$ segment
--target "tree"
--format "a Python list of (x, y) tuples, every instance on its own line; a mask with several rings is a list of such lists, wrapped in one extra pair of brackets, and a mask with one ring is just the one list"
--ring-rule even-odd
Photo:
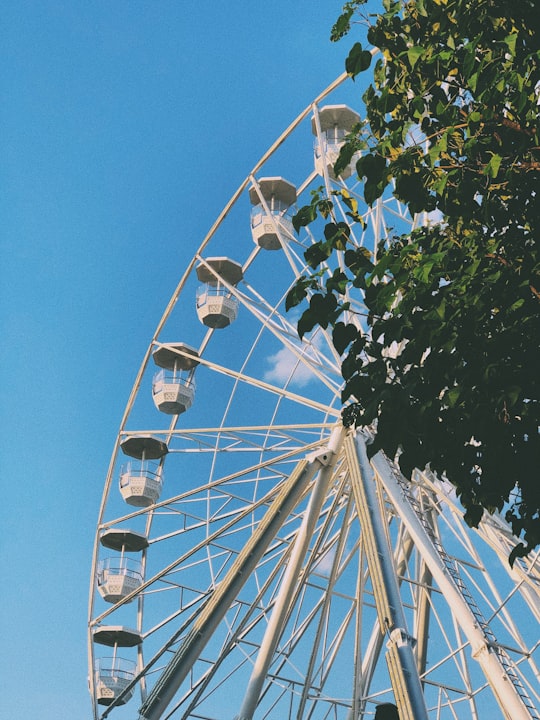
[[(349, 135), (334, 169), (337, 175), (360, 150), (356, 167), (368, 205), (390, 191), (414, 214), (427, 212), (433, 221), (404, 236), (387, 237), (374, 256), (352, 244), (347, 224), (336, 221), (332, 202), (315, 194), (311, 204), (301, 209), (294, 219), (296, 230), (322, 215), (327, 221), (323, 238), (305, 253), (311, 273), (300, 278), (287, 297), (288, 308), (310, 300), (297, 326), (301, 337), (318, 325), (331, 328), (334, 346), (342, 356), (344, 423), (378, 427), (370, 453), (380, 450), (397, 459), (404, 474), (427, 465), (454, 484), (470, 526), (477, 525), (484, 511), (503, 511), (520, 542), (512, 552), (510, 563), (540, 543), (540, 379), (540, 265), (539, 261), (540, 197), (539, 89), (540, 85), (540, 27), (535, 21), (536, 0), (384, 0), (380, 15), (362, 15), (366, 0), (347, 2), (330, 36), (335, 41), (354, 31), (356, 21), (368, 22), (368, 42), (379, 50), (371, 82), (363, 95), (366, 119)], [(371, 53), (356, 42), (348, 55), (345, 68), (353, 79), (372, 65)], [(367, 315), (365, 323), (351, 322), (346, 293), (363, 291)], [(353, 220), (360, 221), (353, 198), (340, 192)], [(339, 252), (344, 262), (333, 273), (327, 270)]]

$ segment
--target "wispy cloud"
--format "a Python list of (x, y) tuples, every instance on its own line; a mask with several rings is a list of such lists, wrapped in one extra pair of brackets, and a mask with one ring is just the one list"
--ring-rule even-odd
[(275, 354), (268, 357), (267, 362), (270, 366), (264, 375), (264, 380), (282, 385), (289, 381), (299, 387), (304, 387), (313, 379), (313, 375), (308, 366), (298, 360), (297, 356), (289, 349), (284, 347)]
[(315, 566), (315, 571), (321, 575), (325, 576), (329, 576), (333, 566), (336, 554), (336, 546), (334, 545), (322, 556)]

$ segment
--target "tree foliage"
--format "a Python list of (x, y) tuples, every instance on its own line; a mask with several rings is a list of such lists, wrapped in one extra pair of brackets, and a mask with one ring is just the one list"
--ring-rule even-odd
[[(367, 40), (379, 50), (369, 86), (363, 95), (366, 121), (350, 135), (334, 168), (337, 175), (361, 149), (356, 168), (369, 206), (391, 191), (413, 214), (424, 213), (432, 220), (406, 235), (386, 238), (374, 254), (351, 244), (348, 224), (336, 222), (332, 201), (317, 194), (295, 217), (296, 229), (321, 216), (327, 220), (324, 237), (305, 253), (312, 274), (301, 277), (288, 296), (289, 308), (310, 298), (298, 325), (301, 337), (318, 325), (331, 329), (334, 346), (342, 356), (344, 421), (349, 424), (378, 426), (371, 453), (381, 450), (398, 459), (404, 474), (427, 464), (454, 484), (471, 526), (478, 524), (483, 511), (503, 511), (520, 542), (513, 551), (510, 562), (540, 543), (540, 397), (540, 271), (538, 234), (540, 230), (540, 144), (539, 140), (540, 34), (533, 0), (384, 0), (380, 15), (363, 17), (369, 25)], [(366, 0), (347, 2), (331, 33), (334, 41), (353, 31)], [(356, 42), (348, 55), (345, 67), (353, 79), (371, 66), (371, 53)], [(351, 322), (347, 299), (350, 292), (362, 292), (367, 310), (367, 323)], [(338, 200), (347, 206), (351, 223), (361, 222), (355, 202), (343, 189)], [(328, 260), (342, 252), (342, 266), (329, 273)]]

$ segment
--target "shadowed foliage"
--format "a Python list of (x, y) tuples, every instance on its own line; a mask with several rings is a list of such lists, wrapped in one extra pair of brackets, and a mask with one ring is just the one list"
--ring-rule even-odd
[[(387, 237), (374, 255), (351, 244), (348, 224), (337, 222), (332, 201), (314, 195), (311, 205), (301, 208), (295, 220), (297, 230), (321, 216), (328, 220), (323, 238), (306, 252), (306, 259), (313, 274), (302, 276), (288, 296), (289, 308), (311, 299), (298, 324), (301, 337), (318, 325), (332, 330), (335, 348), (342, 356), (344, 419), (347, 424), (378, 426), (371, 453), (381, 450), (398, 459), (404, 474), (426, 465), (452, 482), (463, 505), (467, 522), (475, 527), (484, 511), (503, 511), (519, 541), (510, 557), (510, 563), (540, 543), (540, 443), (539, 382), (540, 360), (540, 272), (538, 235), (540, 228), (540, 147), (538, 126), (540, 75), (540, 35), (534, 0), (384, 0), (379, 15), (366, 15), (365, 0), (347, 2), (331, 33), (333, 41), (355, 32), (356, 23), (368, 23), (368, 41), (379, 50), (373, 66), (371, 53), (356, 41), (345, 63), (352, 78), (371, 69), (371, 82), (363, 95), (366, 119), (349, 135), (334, 169), (336, 175), (360, 152), (356, 167), (368, 206), (392, 192), (414, 215), (423, 214), (424, 221), (408, 235)], [(363, 293), (367, 318), (352, 323), (346, 293), (359, 291)], [(355, 201), (344, 191), (339, 193), (352, 223), (360, 222)], [(339, 271), (323, 271), (337, 252), (344, 258)]]

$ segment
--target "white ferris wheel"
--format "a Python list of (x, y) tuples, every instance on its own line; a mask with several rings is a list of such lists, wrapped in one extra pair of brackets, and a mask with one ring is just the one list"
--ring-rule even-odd
[[(423, 470), (405, 479), (389, 459), (380, 454), (367, 461), (368, 434), (343, 429), (340, 422), (340, 360), (323, 329), (299, 343), (294, 315), (285, 312), (285, 295), (305, 269), (304, 251), (316, 238), (316, 224), (296, 235), (290, 220), (295, 208), (308, 204), (315, 187), (332, 199), (338, 220), (348, 222), (347, 210), (332, 190), (345, 187), (363, 210), (365, 229), (352, 225), (351, 241), (371, 249), (392, 232), (403, 232), (424, 219), (412, 219), (393, 197), (384, 197), (368, 209), (352, 168), (337, 179), (331, 170), (344, 136), (358, 119), (343, 75), (303, 112), (265, 154), (222, 211), (183, 274), (149, 344), (125, 410), (112, 455), (96, 530), (89, 608), (89, 683), (95, 719), (186, 720), (361, 720), (395, 718), (402, 720), (540, 720), (540, 561), (537, 554), (509, 566), (507, 558), (515, 541), (502, 518), (485, 516), (476, 532), (466, 527), (451, 487)], [(350, 300), (361, 318), (361, 295)]]

